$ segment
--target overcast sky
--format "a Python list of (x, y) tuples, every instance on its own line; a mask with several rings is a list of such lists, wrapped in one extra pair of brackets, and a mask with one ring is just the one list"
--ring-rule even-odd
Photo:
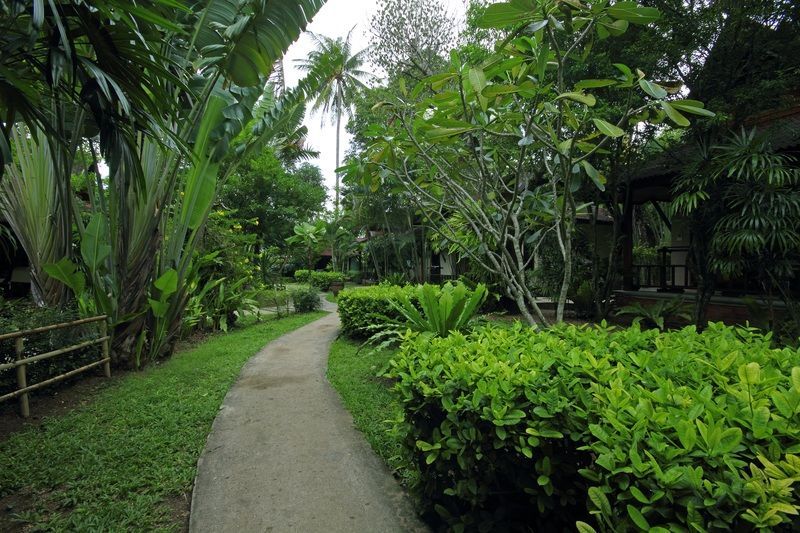
[[(334, 38), (343, 37), (355, 26), (352, 37), (353, 51), (358, 51), (368, 46), (369, 42), (367, 31), (370, 19), (377, 9), (377, 0), (328, 0), (315, 17), (307, 29), (312, 32)], [(319, 159), (310, 161), (321, 168), (332, 199), (335, 180), (335, 125), (331, 125), (330, 121), (326, 116), (325, 123), (321, 125), (321, 115), (306, 115), (305, 124), (309, 129), (308, 141), (309, 147), (320, 152)], [(309, 36), (304, 34), (289, 48), (284, 61), (286, 83), (289, 88), (295, 85), (302, 75), (295, 67), (295, 59), (304, 58), (313, 48), (313, 44)], [(445, 3), (450, 13), (459, 18), (463, 18), (464, 8), (464, 0), (428, 0)], [(345, 153), (349, 143), (349, 136), (342, 125), (341, 154)], [(365, 70), (374, 70), (370, 65)], [(331, 199), (328, 206), (332, 205)]]

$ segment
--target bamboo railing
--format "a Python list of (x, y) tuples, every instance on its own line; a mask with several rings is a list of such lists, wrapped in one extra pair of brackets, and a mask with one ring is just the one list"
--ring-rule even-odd
[[(29, 398), (28, 393), (101, 365), (103, 366), (105, 376), (110, 378), (110, 337), (107, 332), (107, 316), (103, 315), (74, 321), (8, 333), (0, 335), (0, 341), (15, 340), (15, 362), (0, 364), (0, 371), (16, 368), (17, 380), (17, 390), (7, 394), (0, 396), (0, 402), (14, 398), (19, 396), (20, 414), (26, 418), (30, 416)], [(102, 344), (102, 359), (32, 385), (27, 385), (27, 364), (62, 355), (97, 344)], [(25, 337), (50, 331), (78, 326), (96, 322), (100, 322), (100, 337), (55, 350), (23, 358)]]

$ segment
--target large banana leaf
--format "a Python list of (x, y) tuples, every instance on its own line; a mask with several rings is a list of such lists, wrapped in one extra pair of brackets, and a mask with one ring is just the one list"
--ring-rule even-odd
[(200, 14), (201, 23), (196, 30), (196, 48), (201, 51), (200, 64), (204, 66), (215, 64), (221, 66), (226, 78), (241, 87), (257, 86), (269, 75), (275, 62), (282, 57), (289, 45), (297, 39), (311, 19), (322, 6), (325, 0), (212, 0)]

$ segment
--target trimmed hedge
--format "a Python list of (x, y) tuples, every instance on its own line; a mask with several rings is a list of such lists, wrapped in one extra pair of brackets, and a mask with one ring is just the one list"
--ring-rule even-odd
[(405, 421), (398, 426), (420, 467), (422, 500), (454, 529), (550, 531), (556, 530), (685, 531), (795, 530), (800, 498), (800, 350), (771, 348), (769, 338), (752, 330), (712, 324), (701, 334), (691, 327), (664, 333), (652, 330), (565, 326), (539, 331), (518, 325), (511, 327), (487, 326), (467, 335), (453, 334), (444, 339), (421, 335), (407, 339), (389, 370), (405, 408)]
[(319, 271), (310, 272), (309, 282), (310, 280), (311, 285), (323, 291), (328, 291), (334, 282), (344, 282), (346, 279), (345, 275), (339, 272)]
[(299, 269), (294, 272), (294, 278), (296, 282), (301, 283), (310, 283), (310, 277), (313, 271), (306, 269)]
[(379, 285), (377, 286), (350, 288), (343, 289), (339, 294), (337, 300), (338, 310), (343, 334), (352, 338), (367, 338), (375, 333), (374, 325), (387, 324), (401, 319), (400, 313), (389, 304), (390, 299), (396, 299), (407, 293), (411, 298), (415, 292), (413, 286), (404, 287)]

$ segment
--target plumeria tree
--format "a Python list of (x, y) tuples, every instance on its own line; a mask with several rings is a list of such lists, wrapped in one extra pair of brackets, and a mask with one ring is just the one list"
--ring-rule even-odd
[[(495, 52), (479, 64), (471, 64), (452, 51), (448, 71), (429, 77), (411, 90), (401, 87), (401, 97), (381, 104), (390, 110), (392, 118), (385, 124), (373, 124), (367, 160), (354, 163), (350, 170), (377, 189), (388, 175), (396, 177), (418, 204), (428, 223), (455, 250), (504, 280), (508, 294), (529, 322), (548, 324), (532, 288), (531, 272), (536, 269), (539, 249), (547, 235), (555, 236), (564, 266), (555, 319), (562, 321), (573, 270), (573, 238), (580, 206), (576, 194), (582, 187), (605, 187), (605, 178), (591, 161), (643, 121), (659, 122), (666, 120), (680, 127), (690, 124), (684, 113), (710, 115), (699, 102), (675, 98), (666, 88), (648, 79), (645, 73), (618, 63), (606, 78), (572, 81), (570, 75), (580, 64), (592, 61), (592, 42), (623, 34), (631, 24), (647, 25), (659, 18), (659, 11), (630, 2), (594, 2), (589, 4), (574, 0), (517, 0), (489, 5), (479, 23), (483, 27), (503, 30), (506, 37), (495, 46)], [(627, 106), (606, 108), (603, 97), (613, 91), (624, 93)]]

